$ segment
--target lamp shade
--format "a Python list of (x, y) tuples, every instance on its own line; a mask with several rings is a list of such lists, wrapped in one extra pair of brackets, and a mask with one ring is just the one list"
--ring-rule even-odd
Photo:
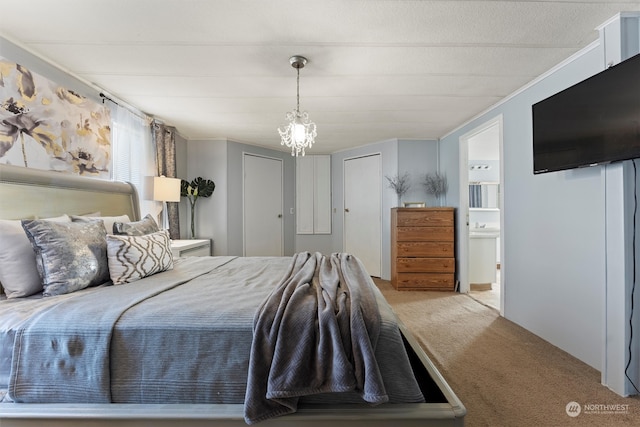
[(177, 178), (171, 178), (163, 176), (158, 177), (154, 177), (153, 184), (153, 200), (167, 202), (179, 202), (180, 200), (181, 180)]

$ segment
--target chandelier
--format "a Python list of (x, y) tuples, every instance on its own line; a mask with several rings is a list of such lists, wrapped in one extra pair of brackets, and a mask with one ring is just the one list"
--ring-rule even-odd
[(310, 148), (313, 144), (317, 135), (315, 123), (311, 122), (307, 112), (300, 112), (299, 105), (299, 85), (300, 69), (304, 67), (307, 62), (307, 58), (300, 56), (292, 56), (289, 60), (292, 67), (297, 70), (297, 104), (295, 109), (286, 113), (286, 119), (288, 123), (279, 128), (278, 131), (281, 137), (281, 144), (291, 148), (291, 156), (305, 155), (305, 148)]

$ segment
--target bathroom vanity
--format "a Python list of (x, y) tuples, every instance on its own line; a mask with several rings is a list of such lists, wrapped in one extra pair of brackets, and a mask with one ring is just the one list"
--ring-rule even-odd
[(498, 228), (477, 227), (470, 228), (469, 237), (469, 283), (472, 285), (483, 285), (482, 289), (490, 289), (492, 283), (496, 283), (497, 279), (497, 240), (500, 236), (500, 232)]

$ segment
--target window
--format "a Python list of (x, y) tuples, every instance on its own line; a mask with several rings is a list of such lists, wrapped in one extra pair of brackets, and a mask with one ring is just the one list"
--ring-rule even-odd
[(151, 188), (146, 188), (150, 185), (148, 177), (157, 175), (156, 158), (150, 124), (148, 120), (116, 104), (112, 104), (111, 112), (112, 120), (112, 180), (130, 182), (136, 187), (140, 202), (140, 208), (141, 218), (150, 213), (156, 219), (161, 209), (160, 203), (152, 201), (148, 195)]

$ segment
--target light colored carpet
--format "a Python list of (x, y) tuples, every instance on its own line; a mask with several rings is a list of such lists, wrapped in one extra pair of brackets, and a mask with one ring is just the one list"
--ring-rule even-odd
[(497, 268), (496, 277), (496, 282), (491, 284), (491, 289), (485, 290), (474, 290), (472, 285), (469, 295), (478, 301), (495, 309), (500, 311), (500, 295), (501, 291), (500, 276), (501, 271)]
[[(625, 398), (619, 396), (600, 384), (600, 373), (572, 356), (513, 323), (499, 316), (498, 312), (465, 295), (457, 293), (395, 291), (389, 282), (375, 279), (376, 283), (392, 306), (400, 319), (412, 332), (467, 409), (465, 426), (537, 426), (640, 426), (640, 401), (639, 397)], [(571, 401), (580, 404), (581, 412), (577, 417), (567, 416), (566, 407)]]

